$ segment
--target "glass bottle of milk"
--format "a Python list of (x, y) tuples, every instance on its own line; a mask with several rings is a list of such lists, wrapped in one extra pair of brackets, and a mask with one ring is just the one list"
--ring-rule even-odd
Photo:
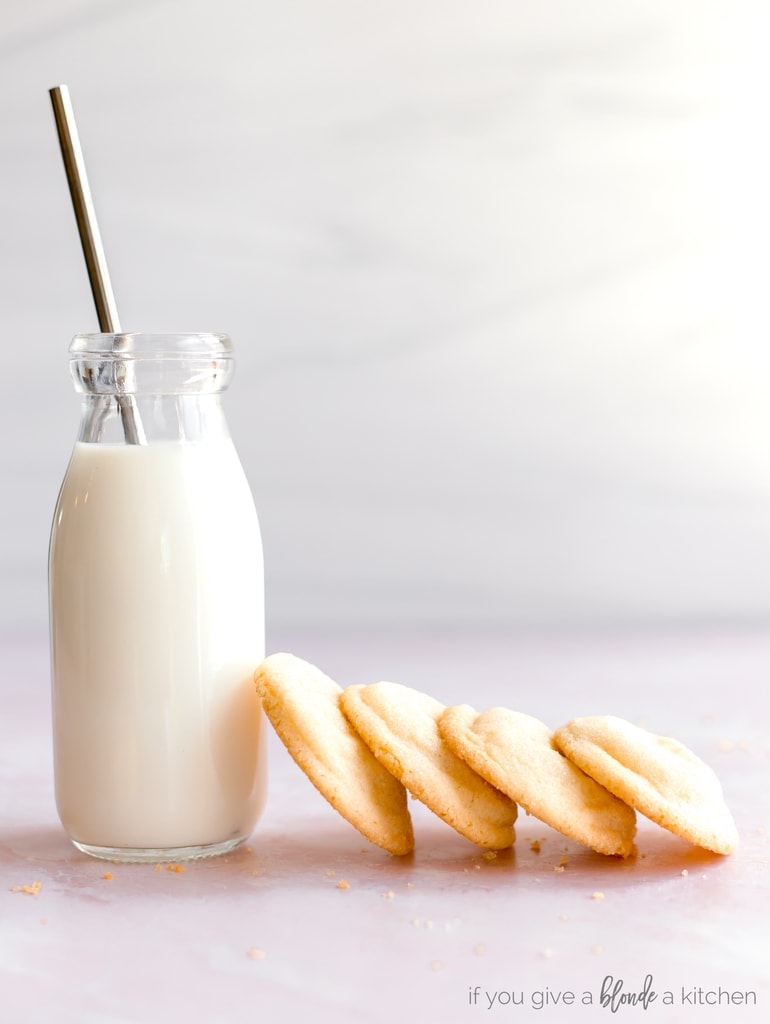
[(221, 401), (234, 367), (231, 341), (224, 335), (93, 334), (76, 336), (70, 348), (72, 374), (83, 401), (80, 429), (55, 510), (49, 564), (54, 750), (57, 810), (66, 831), (79, 850), (110, 860), (172, 861), (227, 852), (251, 834), (265, 801), (265, 723), (253, 683), (253, 672), (264, 656), (263, 560), (259, 526), (249, 486), (228, 430)]

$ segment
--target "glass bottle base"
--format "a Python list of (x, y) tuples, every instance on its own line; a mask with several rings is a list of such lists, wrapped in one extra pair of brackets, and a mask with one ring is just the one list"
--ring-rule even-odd
[(138, 863), (172, 863), (207, 858), (229, 853), (245, 841), (246, 837), (236, 837), (219, 843), (197, 846), (188, 846), (169, 848), (119, 848), (96, 846), (71, 840), (77, 849), (94, 858), (115, 862)]

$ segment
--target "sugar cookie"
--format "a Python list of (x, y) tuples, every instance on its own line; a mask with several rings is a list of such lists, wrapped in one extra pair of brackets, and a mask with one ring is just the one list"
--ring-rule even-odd
[(439, 720), (439, 733), (455, 753), (486, 779), (533, 815), (569, 837), (603, 854), (627, 856), (633, 852), (636, 821), (633, 809), (611, 794), (551, 746), (551, 732), (545, 724), (530, 716), (504, 708), (492, 708), (480, 714), (467, 704), (446, 708)]
[(341, 687), (316, 667), (290, 654), (281, 653), (269, 656), (256, 670), (254, 680), (268, 717), (290, 754), (316, 787), (335, 809), (373, 843), (397, 855), (409, 854), (414, 848), (413, 830), (404, 787), (383, 767), (352, 728), (339, 707)]
[(374, 684), (349, 686), (343, 692), (341, 700), (342, 710), (382, 764), (400, 780), (412, 794), (465, 837), (482, 846), (496, 850), (508, 848), (515, 840), (514, 824), (517, 814), (515, 803), (490, 785), (449, 749), (438, 734), (437, 721), (445, 706), (430, 696), (401, 684), (379, 682)]
[(723, 798), (721, 786), (713, 770), (677, 740), (656, 735), (625, 720), (612, 716), (592, 716), (575, 719), (555, 731), (554, 745), (602, 785), (656, 823), (695, 844), (720, 854), (728, 854), (734, 850), (738, 842), (737, 829)]

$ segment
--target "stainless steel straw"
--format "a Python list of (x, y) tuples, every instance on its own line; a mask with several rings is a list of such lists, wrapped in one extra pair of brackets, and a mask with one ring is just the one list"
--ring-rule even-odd
[[(88, 181), (73, 110), (67, 85), (60, 85), (49, 90), (67, 179), (96, 309), (100, 332), (119, 335), (121, 328)], [(117, 398), (127, 444), (147, 444), (134, 396), (120, 393)]]

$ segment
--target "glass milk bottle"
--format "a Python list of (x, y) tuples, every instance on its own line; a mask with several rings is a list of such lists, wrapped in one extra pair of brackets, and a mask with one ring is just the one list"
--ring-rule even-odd
[(253, 683), (253, 672), (264, 656), (263, 562), (259, 526), (249, 487), (228, 431), (221, 399), (233, 372), (233, 348), (224, 335), (93, 334), (76, 336), (70, 348), (72, 373), (83, 403), (80, 430), (58, 500), (52, 531), (49, 564), (54, 751), (57, 810), (66, 831), (79, 850), (110, 860), (171, 861), (226, 852), (250, 835), (263, 806), (266, 785), (264, 719)]

